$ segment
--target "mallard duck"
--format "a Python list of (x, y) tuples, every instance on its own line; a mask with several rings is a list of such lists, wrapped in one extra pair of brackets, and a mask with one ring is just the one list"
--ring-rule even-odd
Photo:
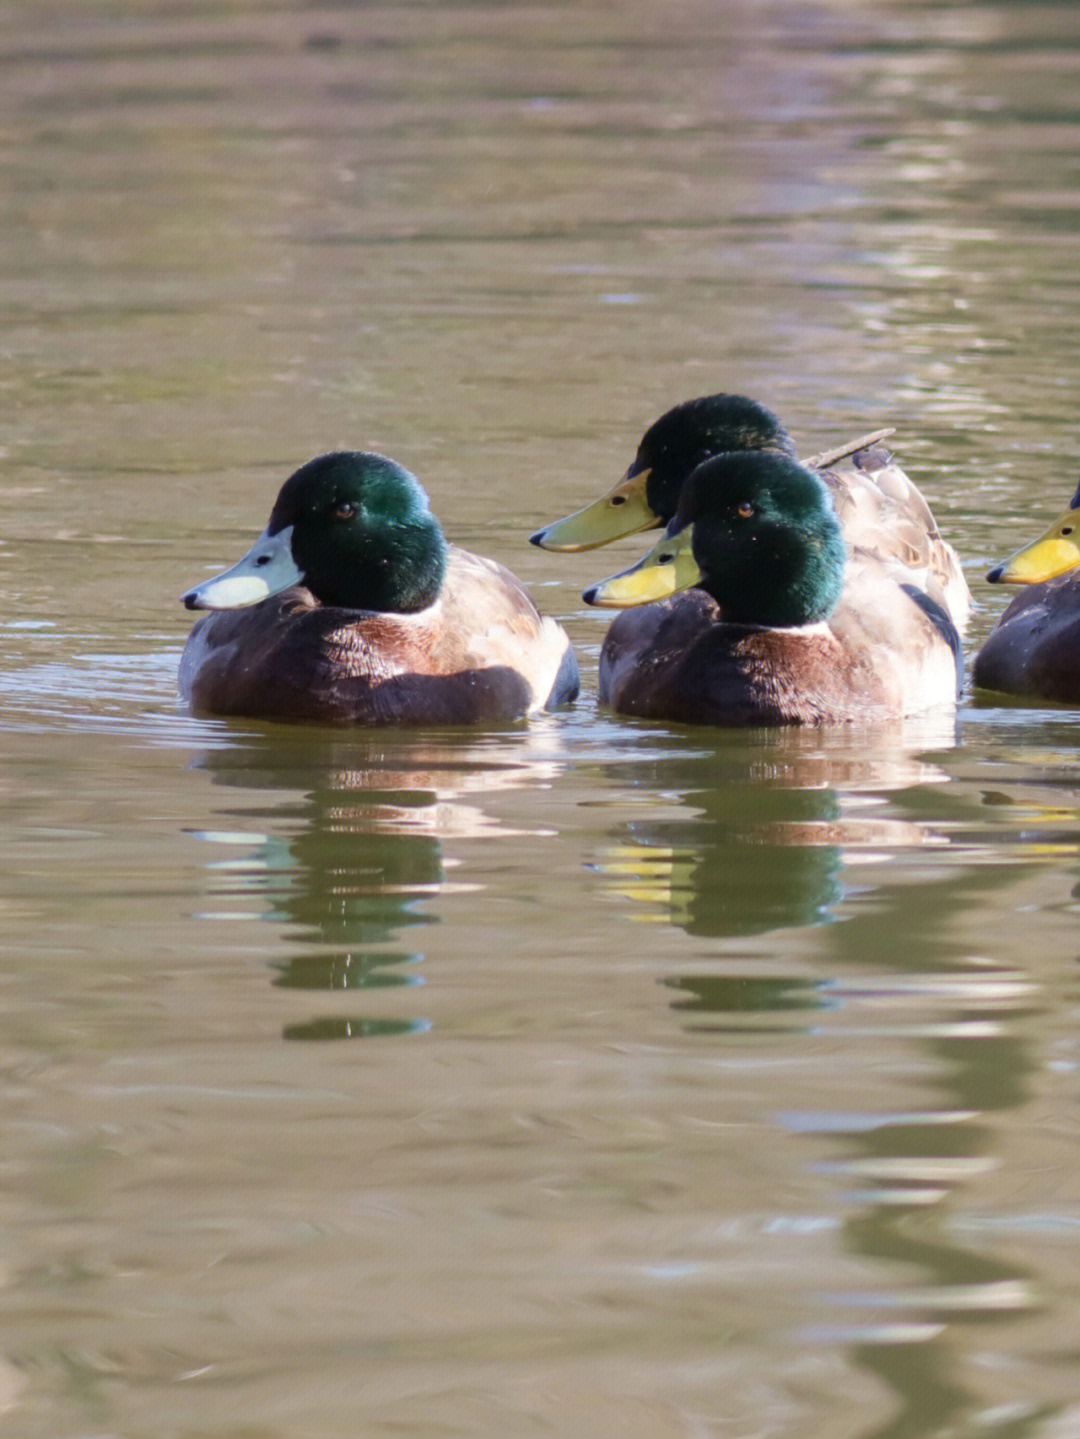
[[(721, 393), (686, 401), (667, 411), (645, 431), (632, 464), (621, 481), (592, 504), (533, 533), (531, 542), (552, 551), (588, 550), (640, 531), (667, 525), (675, 514), (684, 482), (698, 464), (721, 453), (752, 450), (797, 457), (796, 445), (778, 417), (760, 403), (745, 396)], [(971, 610), (971, 594), (955, 551), (942, 537), (925, 498), (879, 442), (893, 433), (887, 428), (823, 451), (801, 461), (823, 477), (850, 550), (863, 549), (887, 562), (900, 564), (947, 609), (957, 628), (964, 629)]]
[(1080, 486), (1067, 509), (1039, 538), (987, 573), (988, 582), (1025, 586), (1007, 607), (975, 660), (973, 675), (975, 686), (1031, 698), (1070, 703), (1080, 701)]
[(605, 606), (645, 605), (616, 619), (606, 638), (601, 661), (601, 696), (618, 711), (645, 717), (727, 726), (864, 722), (899, 718), (955, 703), (960, 677), (961, 639), (948, 611), (912, 578), (911, 572), (863, 549), (850, 550), (821, 475), (782, 454), (733, 451), (698, 465), (684, 485), (678, 508), (661, 541), (637, 564), (584, 592), (587, 603)]
[(187, 609), (218, 611), (195, 624), (181, 658), (180, 691), (198, 712), (354, 724), (466, 724), (513, 718), (571, 701), (579, 689), (577, 662), (565, 632), (552, 618), (542, 618), (518, 578), (497, 563), (448, 544), (417, 479), (395, 462), (370, 452), (342, 452), (318, 456), (284, 482), (266, 528), (238, 564), (182, 595)]
[[(600, 654), (600, 700), (623, 712), (726, 724), (816, 722), (908, 713), (955, 699), (960, 632), (967, 622), (972, 599), (955, 551), (941, 536), (924, 496), (877, 443), (892, 431), (880, 431), (797, 463), (795, 444), (775, 414), (748, 397), (720, 394), (688, 401), (668, 411), (647, 430), (625, 478), (594, 504), (533, 534), (533, 542), (552, 549), (587, 549), (647, 528), (673, 524), (689, 477), (703, 461), (722, 454), (733, 463), (741, 457), (750, 462), (747, 479), (761, 481), (760, 457), (812, 475), (823, 511), (842, 537), (841, 589), (827, 623), (839, 650), (817, 644), (796, 661), (797, 635), (769, 651), (779, 668), (772, 681), (763, 658), (754, 661), (726, 698), (710, 680), (711, 700), (699, 695), (710, 666), (697, 641), (736, 614), (717, 608), (719, 589), (701, 588), (700, 565), (684, 545), (658, 591), (636, 591), (632, 604), (691, 587), (673, 598), (624, 613), (611, 626)], [(617, 603), (598, 586), (586, 597), (605, 604)], [(779, 623), (760, 616), (748, 623), (758, 629)]]

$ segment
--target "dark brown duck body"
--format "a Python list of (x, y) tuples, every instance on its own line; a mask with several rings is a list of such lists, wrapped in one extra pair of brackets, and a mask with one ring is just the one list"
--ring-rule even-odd
[(972, 679), (977, 687), (1022, 697), (1074, 704), (1080, 702), (1080, 571), (1075, 570), (1050, 580), (1024, 586), (1004, 611), (994, 631), (977, 654)]
[(957, 692), (959, 641), (946, 616), (928, 611), (897, 586), (892, 594), (893, 612), (886, 623), (880, 611), (858, 608), (868, 590), (880, 599), (880, 576), (860, 574), (861, 564), (855, 559), (840, 603), (826, 622), (787, 629), (725, 623), (718, 603), (702, 589), (692, 589), (654, 604), (624, 611), (609, 628), (600, 657), (599, 698), (618, 712), (635, 716), (728, 727), (869, 723), (894, 719), (953, 702)]
[(511, 719), (572, 701), (578, 691), (578, 667), (560, 626), (541, 616), (517, 577), (495, 562), (451, 546), (443, 587), (434, 605), (413, 614), (376, 613), (320, 604), (304, 586), (294, 586), (250, 608), (214, 612), (194, 625), (180, 664), (180, 690), (194, 709), (202, 713), (361, 725), (462, 725)]

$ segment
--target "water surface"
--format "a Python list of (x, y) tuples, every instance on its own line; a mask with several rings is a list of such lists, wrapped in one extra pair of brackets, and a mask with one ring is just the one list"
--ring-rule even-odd
[[(981, 573), (1055, 513), (1075, 487), (1080, 14), (1071, 5), (952, 4), (411, 5), (121, 3), (92, 10), (57, 0), (5, 14), (2, 294), (6, 395), (0, 463), (0, 921), (4, 930), (0, 1433), (30, 1438), (568, 1434), (913, 1439), (934, 1434), (1061, 1437), (1080, 1429), (1077, 952), (1080, 713), (967, 697), (957, 722), (860, 731), (722, 734), (617, 719), (595, 707), (595, 659), (607, 619), (582, 605), (579, 590), (622, 558), (543, 555), (524, 537), (622, 474), (647, 423), (674, 400), (726, 387), (778, 409), (806, 452), (883, 424), (967, 561), (978, 600), (972, 650), (1005, 604)], [(285, 475), (316, 452), (343, 445), (383, 449), (419, 473), (451, 538), (508, 562), (569, 629), (583, 659), (585, 694), (573, 711), (487, 732), (359, 733), (190, 718), (175, 699), (175, 668), (188, 623), (175, 596), (247, 546)]]

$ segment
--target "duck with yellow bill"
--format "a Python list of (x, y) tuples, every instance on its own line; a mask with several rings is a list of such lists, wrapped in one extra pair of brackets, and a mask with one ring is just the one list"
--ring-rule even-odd
[[(608, 492), (584, 508), (533, 533), (531, 542), (549, 550), (568, 551), (588, 550), (641, 531), (666, 526), (676, 512), (683, 486), (697, 465), (722, 453), (765, 453), (797, 458), (796, 444), (778, 417), (760, 402), (739, 394), (718, 393), (687, 400), (669, 409), (647, 429), (623, 478)], [(971, 608), (971, 595), (957, 553), (941, 534), (925, 497), (881, 443), (893, 430), (882, 429), (830, 447), (801, 461), (823, 480), (850, 551), (863, 550), (905, 570), (945, 608), (959, 629), (964, 630)]]
[(972, 677), (977, 687), (1032, 699), (1071, 703), (1080, 702), (1080, 486), (1066, 510), (1039, 537), (987, 573), (988, 582), (1021, 586), (976, 657)]
[(604, 642), (600, 664), (600, 699), (621, 713), (690, 723), (731, 726), (872, 722), (898, 718), (956, 704), (962, 650), (957, 628), (946, 609), (906, 572), (870, 552), (849, 549), (825, 483), (815, 472), (782, 454), (734, 452), (699, 464), (684, 485), (677, 509), (662, 538), (639, 563), (585, 591), (586, 602), (602, 606), (632, 606), (613, 623)]
[[(682, 537), (669, 560), (652, 568), (647, 584), (597, 587), (586, 596), (596, 603), (642, 605), (621, 615), (610, 628), (600, 655), (600, 699), (623, 712), (719, 724), (804, 723), (910, 713), (955, 700), (959, 634), (968, 618), (972, 599), (958, 557), (940, 532), (924, 496), (879, 443), (892, 431), (879, 431), (798, 462), (792, 437), (771, 410), (746, 396), (721, 393), (688, 400), (667, 411), (647, 429), (624, 479), (593, 504), (536, 532), (533, 542), (551, 549), (588, 549), (642, 530), (668, 526), (667, 539)], [(731, 587), (707, 582), (698, 572), (716, 573), (716, 564), (701, 565), (684, 522), (675, 534), (675, 516), (687, 514), (690, 476), (722, 455), (725, 464), (708, 475), (742, 476), (750, 505), (754, 486), (776, 479), (782, 492), (790, 484), (789, 538), (797, 538), (810, 519), (828, 535), (829, 575), (819, 575), (810, 600), (811, 622), (786, 593), (790, 578), (775, 571), (772, 596), (762, 597), (757, 574), (745, 592), (717, 601)], [(705, 633), (744, 617), (749, 596), (768, 599), (743, 625), (761, 633), (720, 658), (732, 632), (704, 641)], [(751, 562), (765, 557), (754, 527), (743, 527), (743, 543)], [(696, 505), (708, 512), (707, 481), (696, 481)], [(806, 510), (793, 493), (806, 485), (810, 475), (812, 505)], [(694, 531), (708, 560), (707, 524)], [(772, 525), (774, 540), (784, 525)]]

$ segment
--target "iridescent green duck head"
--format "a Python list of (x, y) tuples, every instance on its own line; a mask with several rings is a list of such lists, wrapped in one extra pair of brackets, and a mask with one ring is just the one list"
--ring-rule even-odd
[(767, 627), (801, 626), (827, 619), (843, 589), (846, 547), (828, 492), (817, 474), (785, 455), (773, 453), (728, 453), (697, 466), (684, 486), (677, 510), (659, 543), (639, 563), (584, 592), (590, 604), (619, 607), (655, 601), (693, 585), (704, 589), (719, 603), (725, 621)]
[(289, 587), (303, 584), (322, 605), (378, 612), (411, 613), (427, 608), (438, 597), (446, 569), (447, 543), (418, 481), (398, 463), (370, 452), (339, 452), (320, 456), (301, 467), (285, 482), (274, 504), (269, 522), (248, 553), (233, 568), (191, 589), (181, 597), (187, 609), (230, 609), (251, 606)]
[(795, 444), (777, 417), (760, 403), (743, 396), (722, 393), (686, 401), (667, 411), (646, 431), (626, 475), (612, 490), (587, 507), (532, 534), (531, 542), (551, 550), (587, 550), (626, 535), (668, 524), (675, 515), (684, 483), (697, 466), (705, 460), (726, 452), (767, 452), (795, 457)]

